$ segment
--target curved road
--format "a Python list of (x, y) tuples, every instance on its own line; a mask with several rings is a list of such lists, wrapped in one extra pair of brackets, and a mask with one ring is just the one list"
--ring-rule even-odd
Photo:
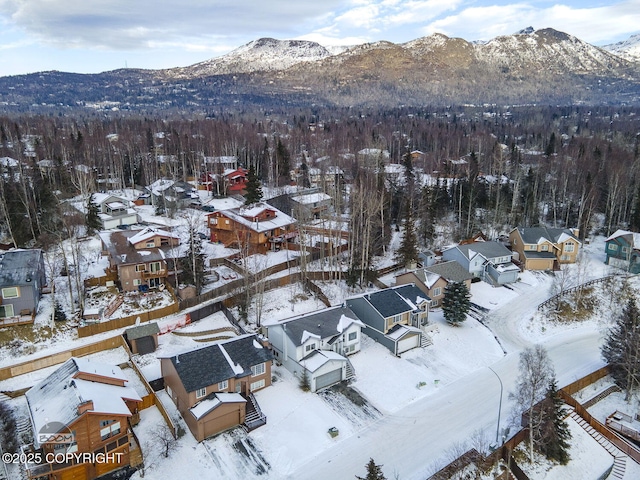
[[(314, 480), (337, 479), (352, 479), (365, 473), (365, 464), (372, 458), (383, 467), (386, 477), (404, 480), (423, 480), (457, 456), (452, 456), (456, 446), (467, 442), (473, 432), (482, 430), (493, 443), (495, 439), (501, 390), (498, 380), (490, 369), (484, 368), (439, 389), (439, 393), (419, 399), (392, 415), (386, 415), (357, 434), (336, 443), (333, 447), (322, 452), (292, 472), (279, 472), (279, 477)], [(530, 317), (538, 304), (547, 298), (549, 289), (533, 287), (517, 299), (490, 313), (487, 323), (502, 342), (508, 354), (491, 366), (504, 384), (500, 428), (507, 426), (512, 407), (507, 394), (513, 390), (518, 372), (519, 352), (532, 343), (522, 338), (517, 327), (518, 321)], [(582, 327), (553, 336), (543, 343), (554, 365), (559, 385), (566, 385), (604, 365), (599, 353), (600, 333), (596, 327)]]

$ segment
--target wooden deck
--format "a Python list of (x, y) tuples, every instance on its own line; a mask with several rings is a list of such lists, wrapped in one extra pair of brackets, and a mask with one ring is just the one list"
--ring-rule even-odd
[(17, 325), (21, 325), (32, 324), (34, 323), (34, 315), (30, 314), (26, 315), (22, 315), (14, 316), (10, 317), (0, 318), (0, 328), (5, 327)]

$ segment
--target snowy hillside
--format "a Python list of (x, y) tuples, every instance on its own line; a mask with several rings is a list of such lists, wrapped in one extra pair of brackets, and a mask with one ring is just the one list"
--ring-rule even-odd
[(273, 71), (284, 70), (299, 63), (319, 60), (332, 55), (326, 48), (315, 42), (300, 40), (278, 40), (271, 38), (261, 38), (242, 46), (223, 56), (211, 59), (185, 68), (179, 69), (181, 73), (198, 76), (205, 75), (240, 73), (248, 73), (258, 71)]
[(629, 60), (634, 61), (640, 61), (640, 34), (636, 34), (626, 40), (612, 44), (606, 45), (601, 48)]

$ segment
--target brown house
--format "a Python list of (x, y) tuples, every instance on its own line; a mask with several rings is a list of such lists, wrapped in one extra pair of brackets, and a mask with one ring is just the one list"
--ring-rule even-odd
[(522, 227), (516, 227), (510, 233), (509, 237), (513, 252), (518, 252), (519, 260), (527, 270), (557, 270), (560, 264), (576, 262), (581, 243), (578, 239), (578, 234), (576, 230), (570, 229), (539, 227), (526, 228)]
[(166, 391), (176, 405), (192, 433), (198, 441), (240, 425), (253, 429), (265, 424), (267, 419), (262, 413), (252, 393), (271, 384), (271, 366), (274, 354), (254, 335), (246, 335), (166, 358), (161, 358), (161, 369)]
[(449, 283), (460, 282), (464, 282), (469, 290), (473, 276), (467, 271), (456, 261), (450, 261), (437, 264), (401, 274), (396, 276), (396, 285), (414, 284), (431, 299), (431, 307), (437, 307), (441, 305), (445, 289)]
[(142, 453), (131, 427), (138, 419), (137, 408), (142, 399), (134, 388), (125, 386), (127, 380), (119, 367), (72, 357), (50, 375), (25, 393), (34, 434), (34, 442), (26, 448), (39, 461), (27, 464), (27, 475), (28, 479), (67, 480), (80, 478), (91, 480), (113, 471), (142, 464)]
[(215, 242), (221, 242), (227, 247), (245, 248), (248, 253), (265, 253), (269, 250), (277, 250), (297, 235), (295, 219), (272, 206), (262, 203), (258, 203), (237, 208), (213, 212), (207, 215), (207, 224), (210, 230), (210, 241)]
[(100, 233), (103, 251), (109, 256), (109, 271), (116, 272), (123, 291), (132, 291), (156, 287), (167, 282), (169, 275), (173, 274), (174, 260), (177, 255), (177, 247), (180, 242), (178, 236), (166, 231), (150, 227), (139, 230), (104, 232)]

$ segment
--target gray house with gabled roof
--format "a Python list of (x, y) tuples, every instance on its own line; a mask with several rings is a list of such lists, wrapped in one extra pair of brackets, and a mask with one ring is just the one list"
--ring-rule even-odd
[(43, 251), (39, 249), (31, 249), (27, 250), (11, 250), (3, 254), (0, 259), (0, 289), (1, 295), (0, 320), (18, 318), (22, 316), (29, 317), (31, 322), (37, 311), (43, 288), (46, 282)]
[(311, 391), (316, 391), (352, 377), (354, 373), (353, 367), (346, 357), (360, 351), (361, 328), (366, 327), (346, 305), (342, 305), (266, 324), (267, 335), (274, 351), (276, 360), (300, 378), (306, 373)]
[(484, 281), (493, 285), (501, 285), (511, 283), (517, 281), (520, 270), (517, 266), (512, 263), (512, 252), (502, 244), (494, 241), (478, 241), (471, 243), (457, 246), (447, 249), (442, 252), (442, 257), (444, 261), (456, 261), (466, 270), (475, 277), (481, 278)]
[(167, 357), (161, 358), (161, 370), (166, 392), (176, 405), (194, 436), (198, 441), (242, 424), (251, 429), (264, 424), (266, 420), (251, 392), (259, 390), (271, 384), (271, 367), (273, 355), (262, 340), (255, 335), (246, 335)]
[(366, 326), (363, 332), (389, 349), (394, 355), (398, 355), (416, 347), (429, 345), (430, 339), (424, 330), (428, 322), (428, 313), (431, 299), (413, 284), (409, 285), (403, 285), (361, 295), (347, 299), (346, 304)]
[(445, 288), (451, 283), (463, 283), (470, 289), (473, 276), (456, 261), (448, 261), (400, 274), (395, 277), (396, 285), (413, 284), (431, 299), (431, 307), (436, 307), (440, 306), (444, 295)]

